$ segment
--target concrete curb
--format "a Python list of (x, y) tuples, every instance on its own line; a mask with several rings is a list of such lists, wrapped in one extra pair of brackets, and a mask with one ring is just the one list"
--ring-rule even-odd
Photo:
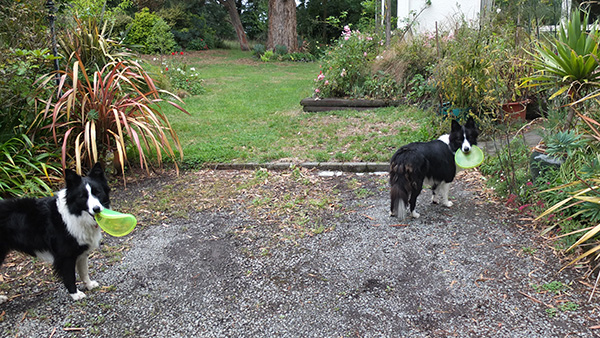
[(262, 168), (270, 170), (287, 170), (294, 167), (299, 167), (309, 169), (315, 169), (325, 171), (331, 171), (354, 172), (358, 173), (367, 172), (385, 172), (389, 171), (389, 163), (373, 162), (305, 162), (301, 163), (281, 162), (272, 162), (270, 163), (223, 163), (206, 166), (212, 169), (219, 170), (254, 170)]

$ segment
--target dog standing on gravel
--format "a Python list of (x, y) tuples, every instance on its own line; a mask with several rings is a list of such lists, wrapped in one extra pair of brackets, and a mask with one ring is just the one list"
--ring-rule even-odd
[[(90, 251), (99, 247), (102, 234), (93, 216), (106, 208), (110, 208), (109, 189), (102, 165), (96, 163), (85, 178), (70, 170), (65, 171), (66, 188), (59, 191), (55, 196), (37, 199), (31, 198), (9, 199), (0, 201), (0, 266), (10, 251), (15, 250), (31, 255), (52, 263), (56, 275), (60, 277), (73, 300), (79, 300), (87, 296), (76, 288), (76, 270), (88, 291), (99, 286), (96, 281), (90, 280), (88, 272), (88, 255)], [(8, 300), (7, 296), (0, 296), (0, 304)]]
[(469, 117), (465, 124), (461, 125), (453, 119), (450, 134), (442, 135), (439, 139), (428, 142), (419, 142), (411, 143), (400, 148), (393, 156), (390, 163), (391, 209), (391, 216), (405, 219), (408, 209), (413, 218), (417, 218), (421, 215), (415, 211), (416, 201), (422, 189), (424, 184), (430, 185), (433, 193), (432, 202), (441, 204), (447, 207), (452, 206), (452, 202), (448, 200), (449, 187), (458, 170), (454, 158), (455, 152), (459, 149), (466, 153), (470, 151), (472, 146), (477, 144), (478, 132), (473, 118)]

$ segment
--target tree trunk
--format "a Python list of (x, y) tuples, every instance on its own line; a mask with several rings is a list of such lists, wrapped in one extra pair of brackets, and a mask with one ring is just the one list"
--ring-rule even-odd
[(287, 47), (287, 52), (295, 52), (298, 48), (297, 33), (296, 4), (294, 0), (269, 0), (268, 9), (268, 28), (267, 49), (275, 49), (276, 46), (281, 45)]
[(235, 0), (219, 0), (219, 3), (227, 8), (230, 18), (232, 24), (236, 32), (240, 45), (241, 51), (246, 51), (250, 50), (248, 41), (237, 9)]

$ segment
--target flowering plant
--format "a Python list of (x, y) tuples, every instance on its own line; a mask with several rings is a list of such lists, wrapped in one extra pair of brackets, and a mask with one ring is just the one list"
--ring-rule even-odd
[(203, 85), (203, 81), (200, 77), (195, 67), (189, 67), (185, 62), (184, 52), (173, 52), (169, 58), (165, 59), (161, 62), (161, 73), (166, 76), (172, 88), (178, 90), (182, 90), (192, 95), (198, 95), (204, 93), (205, 89)]
[(379, 53), (379, 49), (383, 42), (369, 34), (364, 34), (357, 30), (353, 31), (346, 25), (339, 39), (326, 53), (323, 59), (322, 69), (315, 80), (316, 86), (315, 91), (315, 95), (319, 97), (340, 97), (355, 96), (360, 91), (360, 87), (370, 75), (370, 67), (371, 63)]

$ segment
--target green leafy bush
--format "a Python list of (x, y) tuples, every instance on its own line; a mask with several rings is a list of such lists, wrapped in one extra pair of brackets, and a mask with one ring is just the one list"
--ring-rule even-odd
[(322, 70), (315, 81), (316, 85), (315, 94), (320, 97), (348, 97), (361, 91), (361, 87), (370, 75), (370, 69), (371, 63), (379, 53), (379, 49), (381, 45), (381, 41), (372, 35), (360, 33), (359, 31), (353, 31), (346, 25), (341, 37), (329, 50), (324, 56), (322, 66)]
[(11, 138), (21, 130), (24, 131), (34, 119), (35, 115), (35, 99), (37, 95), (45, 93), (37, 90), (34, 83), (39, 75), (46, 73), (52, 69), (51, 65), (54, 58), (48, 49), (29, 50), (15, 49), (13, 50), (8, 50), (6, 54), (7, 58), (0, 61), (0, 143)]
[(133, 21), (130, 26), (125, 42), (131, 45), (138, 45), (143, 46), (142, 52), (146, 53), (159, 53), (172, 52), (176, 45), (176, 43), (168, 25), (163, 19), (154, 13), (151, 13), (146, 7), (141, 11), (136, 13)]
[(146, 40), (145, 47), (146, 45), (146, 52), (152, 54), (162, 54), (170, 52), (174, 50), (177, 45), (171, 32), (169, 27), (164, 20), (158, 19), (153, 25), (149, 35)]
[(254, 56), (259, 58), (265, 53), (266, 49), (265, 45), (261, 44), (255, 44), (253, 47), (253, 54)]

